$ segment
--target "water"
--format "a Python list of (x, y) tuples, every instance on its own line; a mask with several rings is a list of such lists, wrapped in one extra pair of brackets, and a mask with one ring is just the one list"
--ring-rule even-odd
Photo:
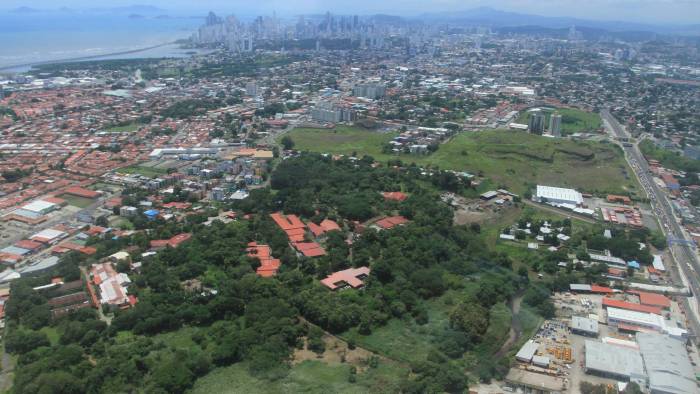
[[(0, 68), (6, 68), (17, 65), (104, 55), (150, 47), (190, 37), (202, 23), (202, 19), (189, 17), (161, 19), (152, 17), (140, 18), (130, 18), (126, 15), (52, 13), (6, 14), (0, 13)], [(184, 52), (173, 46), (169, 45), (147, 51), (118, 56), (115, 58), (143, 57), (184, 56)]]

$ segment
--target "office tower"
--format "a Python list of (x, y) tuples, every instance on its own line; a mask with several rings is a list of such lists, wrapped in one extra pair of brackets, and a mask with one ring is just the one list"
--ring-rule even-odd
[(551, 115), (549, 125), (549, 130), (551, 135), (557, 137), (561, 137), (561, 127), (562, 117), (559, 113), (555, 113)]

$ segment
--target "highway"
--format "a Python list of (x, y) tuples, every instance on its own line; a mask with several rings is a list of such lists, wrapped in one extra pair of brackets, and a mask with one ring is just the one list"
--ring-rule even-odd
[[(661, 224), (661, 228), (667, 238), (673, 238), (689, 242), (685, 232), (674, 215), (672, 206), (665, 194), (653, 180), (650, 174), (649, 166), (636, 143), (623, 145), (625, 156), (630, 166), (634, 171), (650, 200), (653, 210)], [(700, 295), (700, 284), (697, 273), (700, 269), (700, 263), (694, 249), (687, 244), (672, 243), (669, 248), (679, 270), (683, 284), (691, 289), (693, 296), (686, 298), (686, 314), (692, 335), (700, 334), (700, 320), (697, 295)], [(622, 138), (630, 138), (629, 134), (610, 113), (608, 110), (601, 110), (601, 116), (615, 137)]]

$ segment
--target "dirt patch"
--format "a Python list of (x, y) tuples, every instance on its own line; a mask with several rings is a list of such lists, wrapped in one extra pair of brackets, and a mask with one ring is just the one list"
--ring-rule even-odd
[(371, 356), (375, 355), (371, 352), (362, 348), (349, 349), (347, 343), (339, 338), (324, 334), (322, 339), (325, 344), (325, 350), (322, 354), (318, 354), (308, 349), (308, 343), (307, 338), (304, 338), (304, 345), (303, 349), (295, 349), (292, 360), (292, 364), (295, 365), (307, 360), (314, 360), (323, 362), (330, 365), (336, 364), (348, 364), (356, 366), (359, 371), (363, 371), (368, 368), (367, 362)]
[(466, 210), (462, 209), (455, 211), (453, 221), (455, 225), (464, 225), (474, 223), (482, 223), (488, 220), (493, 218), (493, 212), (482, 212)]

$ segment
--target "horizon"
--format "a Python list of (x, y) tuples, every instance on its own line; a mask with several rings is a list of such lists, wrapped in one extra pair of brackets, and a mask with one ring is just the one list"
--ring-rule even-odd
[(219, 14), (234, 14), (244, 16), (266, 15), (274, 13), (282, 17), (293, 17), (298, 15), (324, 13), (371, 15), (376, 14), (384, 14), (405, 17), (420, 17), (426, 14), (463, 13), (486, 7), (497, 11), (556, 18), (569, 18), (595, 22), (623, 22), (661, 26), (666, 25), (690, 25), (699, 23), (694, 16), (700, 14), (700, 2), (694, 3), (681, 0), (617, 0), (613, 1), (593, 0), (582, 6), (572, 0), (527, 0), (523, 1), (505, 0), (490, 1), (476, 0), (464, 2), (453, 0), (432, 1), (429, 8), (419, 1), (399, 2), (394, 0), (379, 2), (356, 2), (350, 7), (344, 2), (334, 1), (322, 2), (313, 0), (293, 5), (275, 0), (259, 2), (253, 6), (239, 1), (228, 2), (221, 0), (205, 1), (193, 7), (189, 1), (177, 0), (166, 2), (161, 0), (146, 2), (123, 0), (92, 2), (81, 0), (67, 0), (57, 4), (53, 1), (39, 0), (32, 1), (10, 0), (0, 10), (5, 13), (24, 7), (44, 12), (54, 12), (64, 8), (85, 11), (123, 7), (156, 7), (174, 16), (202, 16), (211, 10)]

